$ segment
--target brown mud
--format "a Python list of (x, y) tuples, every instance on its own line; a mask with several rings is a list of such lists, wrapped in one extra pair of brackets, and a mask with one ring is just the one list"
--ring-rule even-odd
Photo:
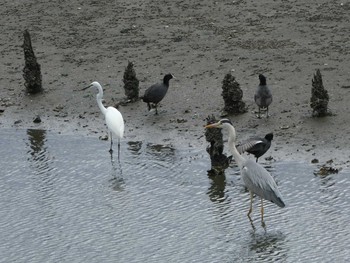
[[(177, 78), (170, 82), (168, 94), (162, 102), (158, 116), (147, 112), (147, 106), (141, 101), (119, 107), (126, 121), (125, 140), (144, 140), (149, 142), (202, 148), (204, 153), (206, 144), (203, 127), (207, 116), (213, 114), (219, 117), (224, 105), (222, 95), (222, 80), (227, 73), (232, 72), (243, 91), (243, 100), (249, 109), (247, 113), (230, 117), (237, 129), (238, 141), (255, 135), (260, 136), (273, 131), (274, 137), (272, 147), (264, 156), (279, 160), (310, 161), (317, 158), (322, 164), (333, 158), (334, 164), (344, 167), (349, 165), (350, 156), (349, 143), (350, 132), (349, 123), (350, 69), (350, 3), (346, 1), (284, 1), (280, 0), (252, 1), (220, 1), (198, 0), (167, 1), (163, 0), (95, 1), (4, 0), (0, 12), (2, 31), (0, 35), (0, 86), (0, 128), (33, 128), (53, 130), (66, 134), (78, 134), (98, 137), (107, 133), (103, 118), (96, 104), (95, 95), (91, 90), (83, 92), (79, 90), (93, 81), (99, 81), (105, 89), (105, 105), (114, 105), (125, 98), (123, 86), (123, 74), (129, 60), (133, 62), (137, 77), (140, 81), (140, 96), (151, 84), (161, 81), (163, 74), (172, 73)], [(25, 28), (31, 33), (33, 48), (42, 72), (43, 94), (26, 95), (22, 73), (24, 62), (22, 43)], [(313, 118), (310, 103), (312, 79), (317, 68), (321, 70), (324, 86), (330, 97), (328, 106), (333, 115), (320, 118)], [(257, 108), (253, 99), (259, 73), (264, 74), (273, 94), (273, 102), (269, 108), (270, 118), (257, 119), (254, 112)], [(36, 116), (40, 116), (42, 123), (32, 123)]]

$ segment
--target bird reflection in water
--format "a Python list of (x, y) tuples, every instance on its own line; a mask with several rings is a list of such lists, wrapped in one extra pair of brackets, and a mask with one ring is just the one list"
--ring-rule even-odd
[(116, 163), (115, 159), (113, 158), (113, 154), (111, 151), (110, 155), (111, 159), (111, 173), (112, 177), (109, 181), (111, 184), (111, 188), (116, 191), (124, 191), (124, 188), (125, 182), (123, 178), (123, 173), (121, 163), (119, 157)]
[(220, 173), (216, 172), (213, 173), (212, 169), (208, 171), (208, 176), (211, 180), (211, 184), (209, 188), (208, 189), (208, 195), (211, 201), (216, 202), (222, 202), (226, 199), (225, 196), (226, 179), (224, 171)]
[[(274, 255), (274, 262), (285, 262), (287, 257), (287, 252), (285, 249), (285, 245), (286, 237), (283, 233), (278, 231), (276, 232), (262, 232), (255, 232), (255, 231), (251, 233), (251, 240), (249, 241), (248, 248), (250, 252), (249, 254), (254, 254), (254, 258), (258, 258), (263, 261), (265, 261), (263, 257)], [(264, 258), (266, 259), (270, 262), (269, 258)]]

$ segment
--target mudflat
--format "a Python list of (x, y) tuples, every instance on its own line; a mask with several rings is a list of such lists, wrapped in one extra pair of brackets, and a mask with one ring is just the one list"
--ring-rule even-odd
[[(263, 136), (269, 132), (275, 133), (271, 149), (265, 154), (276, 160), (310, 161), (317, 158), (322, 164), (331, 159), (334, 163), (343, 167), (349, 166), (350, 154), (349, 146), (350, 50), (350, 3), (345, 1), (254, 1), (218, 1), (200, 0), (167, 1), (163, 0), (127, 1), (62, 1), (4, 0), (0, 12), (1, 31), (0, 42), (1, 61), (0, 66), (0, 123), (2, 128), (31, 128), (46, 129), (65, 134), (79, 134), (99, 137), (108, 133), (95, 99), (95, 92), (81, 89), (93, 81), (99, 81), (104, 88), (105, 106), (114, 106), (124, 99), (123, 74), (129, 60), (133, 62), (140, 85), (141, 96), (147, 87), (161, 80), (166, 73), (171, 73), (177, 78), (170, 81), (170, 88), (159, 108), (159, 115), (147, 111), (147, 105), (141, 101), (118, 107), (126, 121), (125, 140), (144, 140), (148, 142), (178, 146), (206, 147), (203, 125), (207, 116), (213, 114), (219, 119), (224, 105), (221, 94), (223, 77), (230, 72), (235, 76), (243, 91), (243, 99), (248, 107), (248, 113), (228, 116), (236, 126), (238, 142), (253, 136)], [(44, 92), (36, 95), (26, 94), (22, 72), (24, 66), (23, 43), (23, 32), (26, 28), (30, 32), (35, 53), (41, 66)], [(331, 116), (313, 119), (310, 106), (311, 82), (317, 68), (321, 71), (324, 86), (328, 91)], [(273, 95), (273, 101), (269, 110), (270, 118), (257, 119), (254, 93), (259, 81), (257, 76), (261, 73), (265, 75)], [(41, 119), (41, 123), (32, 123), (38, 115)]]

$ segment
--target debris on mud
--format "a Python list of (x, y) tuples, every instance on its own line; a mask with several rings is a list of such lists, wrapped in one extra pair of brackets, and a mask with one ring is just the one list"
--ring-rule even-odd
[[(226, 168), (228, 168), (230, 162), (230, 158), (227, 157), (223, 152), (224, 147), (223, 142), (223, 135), (220, 128), (213, 128), (211, 129), (206, 129), (205, 134), (206, 139), (210, 144), (206, 149), (209, 155), (210, 155), (211, 163), (211, 170), (208, 171), (208, 174), (212, 176), (218, 175), (223, 173)], [(209, 124), (217, 122), (216, 118), (213, 115), (206, 118), (207, 124)]]
[(33, 123), (41, 123), (42, 120), (41, 120), (40, 116), (36, 116), (33, 121)]
[(135, 65), (133, 63), (129, 61), (124, 73), (123, 78), (125, 94), (128, 102), (134, 102), (138, 100), (139, 100), (139, 81), (136, 76), (136, 73), (133, 66)]
[(315, 74), (313, 79), (312, 80), (312, 88), (311, 93), (310, 105), (313, 110), (313, 116), (317, 117), (321, 117), (329, 115), (328, 106), (329, 96), (327, 91), (324, 87), (323, 85), (322, 76), (319, 69), (317, 69), (316, 74)]
[(317, 175), (322, 176), (322, 177), (327, 176), (331, 174), (335, 174), (339, 172), (339, 170), (340, 169), (329, 166), (324, 165), (322, 166), (321, 167), (317, 173)]
[(323, 177), (325, 177), (331, 174), (337, 174), (341, 169), (336, 168), (332, 166), (333, 162), (332, 158), (331, 160), (327, 161), (326, 164), (323, 164), (318, 171), (313, 174)]
[(234, 75), (233, 77), (231, 73), (227, 73), (222, 82), (223, 83), (222, 88), (222, 94), (224, 101), (224, 115), (225, 113), (232, 114), (239, 114), (247, 112), (247, 108), (245, 102), (242, 101), (243, 96), (243, 92), (241, 88), (240, 89), (240, 84), (236, 81)]
[(43, 91), (42, 84), (42, 82), (41, 67), (36, 58), (32, 47), (31, 38), (28, 30), (25, 30), (23, 34), (24, 36), (23, 50), (24, 50), (25, 65), (23, 71), (23, 76), (25, 81), (25, 85), (27, 92), (31, 94), (35, 94)]

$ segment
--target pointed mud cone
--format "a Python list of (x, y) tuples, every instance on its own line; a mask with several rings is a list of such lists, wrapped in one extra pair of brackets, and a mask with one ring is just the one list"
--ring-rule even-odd
[[(230, 162), (228, 158), (223, 152), (224, 147), (223, 142), (223, 135), (220, 128), (212, 128), (210, 129), (206, 129), (205, 134), (206, 139), (210, 144), (206, 149), (209, 155), (210, 155), (211, 163), (211, 170), (207, 172), (209, 173), (207, 174), (214, 175), (222, 174), (224, 171), (228, 166)], [(213, 116), (208, 116), (207, 120), (207, 124), (209, 124), (217, 122), (216, 118), (212, 115)]]
[(36, 58), (32, 47), (31, 38), (28, 30), (25, 30), (23, 34), (24, 36), (23, 51), (24, 49), (25, 65), (23, 71), (23, 75), (25, 82), (25, 86), (28, 93), (33, 94), (38, 93), (43, 91), (42, 84), (41, 68), (39, 63), (38, 63)]
[(316, 74), (315, 74), (313, 79), (312, 80), (312, 88), (311, 93), (312, 93), (310, 101), (310, 105), (313, 110), (313, 115), (317, 117), (321, 117), (324, 116), (329, 115), (328, 106), (329, 96), (327, 91), (324, 87), (323, 85), (322, 76), (319, 69), (317, 69)]
[(138, 100), (139, 100), (139, 81), (136, 76), (136, 73), (133, 67), (133, 63), (129, 61), (124, 73), (123, 79), (124, 85), (125, 94), (127, 98), (130, 102), (134, 102)]
[(222, 84), (223, 82), (222, 89), (222, 94), (224, 101), (224, 111), (230, 114), (239, 114), (247, 112), (247, 108), (245, 104), (242, 100), (243, 96), (243, 92), (241, 88), (240, 89), (240, 84), (234, 79), (236, 78), (229, 73), (224, 77)]

